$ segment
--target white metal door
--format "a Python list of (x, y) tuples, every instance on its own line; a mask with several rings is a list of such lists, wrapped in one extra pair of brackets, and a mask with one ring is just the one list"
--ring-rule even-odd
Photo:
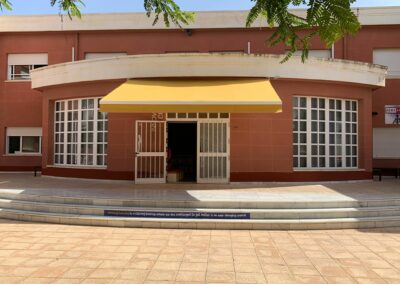
[(198, 149), (197, 168), (197, 183), (225, 183), (229, 182), (230, 165), (229, 152), (230, 154), (229, 143), (229, 136), (230, 134), (228, 121), (224, 120), (204, 120), (206, 121), (199, 120), (197, 128), (197, 137), (198, 141), (197, 145)]
[(135, 183), (166, 183), (166, 121), (136, 121), (136, 145), (135, 168)]

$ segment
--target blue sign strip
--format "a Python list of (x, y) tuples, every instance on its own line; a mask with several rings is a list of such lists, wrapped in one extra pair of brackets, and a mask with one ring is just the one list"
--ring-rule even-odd
[(250, 219), (250, 213), (241, 213), (219, 212), (178, 212), (156, 211), (135, 211), (113, 210), (104, 210), (104, 216), (117, 217), (122, 217), (145, 218), (168, 218), (191, 219)]

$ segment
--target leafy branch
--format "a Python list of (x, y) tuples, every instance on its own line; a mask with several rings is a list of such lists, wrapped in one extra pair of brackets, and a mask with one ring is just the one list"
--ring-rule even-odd
[(50, 0), (50, 5), (53, 6), (58, 5), (60, 15), (64, 12), (68, 15), (71, 20), (73, 18), (71, 17), (76, 17), (81, 18), (81, 6), (85, 6), (83, 0)]
[[(272, 28), (276, 28), (272, 35), (268, 40), (271, 46), (281, 43), (283, 43), (290, 48), (282, 62), (286, 61), (298, 50), (302, 50), (302, 62), (308, 57), (308, 52), (310, 48), (310, 42), (313, 37), (318, 36), (327, 47), (331, 47), (332, 44), (347, 34), (355, 34), (361, 27), (356, 15), (351, 11), (351, 4), (357, 0), (251, 0), (256, 3), (250, 11), (245, 25), (249, 27), (259, 18), (266, 18), (268, 25)], [(302, 17), (295, 14), (288, 9), (290, 5), (296, 6), (305, 5), (308, 7), (306, 11), (306, 16)]]
[(3, 10), (5, 9), (11, 11), (12, 9), (12, 5), (10, 1), (8, 0), (0, 0), (0, 10), (4, 11)]
[(144, 6), (147, 16), (150, 17), (152, 13), (155, 13), (155, 18), (152, 25), (155, 25), (159, 20), (160, 16), (163, 16), (164, 23), (168, 28), (172, 22), (174, 24), (177, 26), (182, 27), (182, 23), (183, 24), (187, 25), (194, 20), (194, 13), (182, 11), (178, 5), (172, 0), (144, 0)]

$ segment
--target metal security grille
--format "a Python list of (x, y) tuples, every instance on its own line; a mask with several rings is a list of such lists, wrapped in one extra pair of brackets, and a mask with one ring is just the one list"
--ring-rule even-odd
[(229, 125), (227, 121), (221, 120), (215, 120), (211, 121), (198, 121), (198, 154), (197, 181), (200, 183), (224, 183), (229, 181)]
[(135, 183), (165, 183), (166, 179), (166, 122), (162, 121), (136, 121), (136, 146), (135, 169)]

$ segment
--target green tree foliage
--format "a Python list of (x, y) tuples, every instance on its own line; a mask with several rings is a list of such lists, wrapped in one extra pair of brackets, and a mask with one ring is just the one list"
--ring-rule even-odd
[[(255, 3), (248, 15), (246, 22), (246, 27), (251, 27), (254, 22), (258, 19), (266, 19), (266, 21), (271, 28), (275, 28), (272, 36), (267, 40), (270, 45), (282, 43), (288, 46), (289, 50), (283, 61), (287, 61), (297, 50), (302, 50), (302, 60), (304, 61), (308, 56), (308, 51), (310, 48), (310, 42), (312, 38), (318, 36), (327, 47), (331, 47), (333, 43), (340, 39), (347, 34), (354, 34), (359, 30), (360, 24), (356, 16), (349, 6), (357, 0), (250, 0)], [(145, 10), (148, 16), (155, 15), (153, 24), (155, 24), (162, 18), (166, 26), (173, 24), (179, 27), (187, 25), (194, 20), (194, 13), (183, 11), (180, 8), (173, 0), (143, 0)], [(52, 6), (58, 5), (60, 14), (66, 14), (70, 17), (81, 17), (81, 9), (84, 4), (84, 0), (49, 0)], [(301, 16), (288, 8), (291, 6), (299, 6), (301, 5), (306, 6), (306, 13)], [(11, 11), (12, 7), (10, 0), (0, 0), (0, 9), (6, 8)]]
[[(290, 48), (284, 61), (288, 60), (298, 49), (302, 50), (302, 59), (307, 58), (311, 38), (318, 36), (327, 47), (331, 47), (332, 44), (347, 34), (354, 34), (359, 30), (360, 24), (356, 16), (349, 6), (357, 0), (251, 0), (256, 3), (249, 13), (246, 23), (248, 28), (260, 17), (265, 18), (270, 27), (276, 27), (276, 29), (268, 41), (272, 45), (283, 43)], [(305, 16), (300, 16), (289, 10), (289, 5), (298, 6), (306, 4), (307, 8)], [(303, 34), (298, 32), (303, 30)]]

